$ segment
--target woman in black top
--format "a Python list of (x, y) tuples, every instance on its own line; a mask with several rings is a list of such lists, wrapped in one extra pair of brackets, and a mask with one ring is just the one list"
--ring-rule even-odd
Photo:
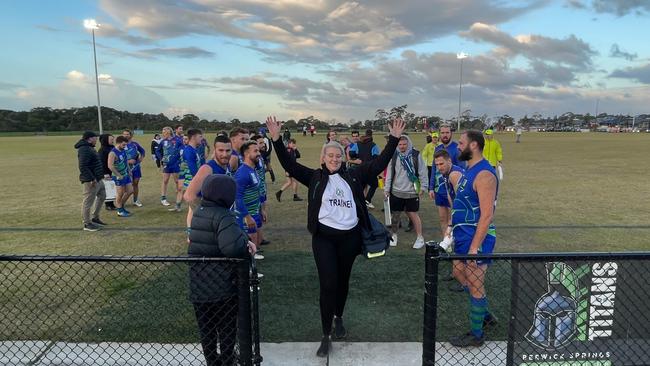
[(161, 167), (161, 158), (159, 154), (159, 145), (162, 140), (159, 134), (155, 134), (153, 140), (152, 138), (150, 150), (151, 150), (151, 155), (154, 160), (158, 169)]
[[(110, 178), (112, 173), (108, 165), (108, 156), (113, 147), (114, 140), (114, 136), (110, 134), (106, 133), (99, 136), (100, 148), (98, 152), (99, 153), (103, 168), (103, 173), (105, 178)], [(117, 209), (114, 204), (114, 201), (106, 201), (105, 206), (106, 210), (115, 210)]]
[(279, 161), (287, 173), (308, 188), (308, 229), (312, 236), (312, 248), (319, 276), (320, 290), (320, 311), (323, 336), (317, 355), (321, 357), (327, 356), (331, 346), (332, 323), (334, 322), (334, 337), (340, 339), (345, 337), (346, 332), (342, 322), (342, 317), (347, 297), (352, 266), (357, 255), (361, 253), (361, 226), (369, 227), (368, 211), (364, 201), (363, 187), (368, 184), (368, 179), (376, 177), (387, 167), (395, 151), (405, 124), (401, 119), (396, 119), (389, 128), (391, 134), (383, 151), (377, 158), (359, 165), (355, 170), (347, 170), (343, 164), (345, 155), (343, 148), (334, 140), (324, 145), (321, 154), (321, 167), (314, 169), (303, 166), (290, 157), (280, 138), (281, 126), (274, 117), (269, 117), (266, 122)]

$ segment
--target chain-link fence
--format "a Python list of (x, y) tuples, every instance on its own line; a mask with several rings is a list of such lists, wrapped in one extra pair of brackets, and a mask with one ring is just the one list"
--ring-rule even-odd
[(259, 365), (262, 361), (259, 347), (258, 280), (253, 260), (214, 258), (160, 257), (94, 257), (0, 256), (0, 365)]
[(423, 365), (592, 366), (623, 365), (650, 365), (650, 279), (650, 253), (499, 254), (472, 256), (446, 255), (435, 245), (428, 245), (426, 255), (424, 319), (423, 330)]

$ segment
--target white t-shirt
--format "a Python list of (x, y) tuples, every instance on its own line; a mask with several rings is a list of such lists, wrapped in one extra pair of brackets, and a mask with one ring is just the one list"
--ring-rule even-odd
[(357, 225), (358, 221), (356, 206), (351, 189), (347, 182), (337, 174), (329, 175), (328, 182), (323, 194), (318, 219), (321, 224), (340, 230), (351, 230)]

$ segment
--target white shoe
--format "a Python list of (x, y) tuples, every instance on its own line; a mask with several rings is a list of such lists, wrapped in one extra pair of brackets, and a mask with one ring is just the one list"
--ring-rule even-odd
[(391, 236), (390, 242), (390, 246), (397, 246), (397, 234), (395, 233), (394, 232)]
[(138, 200), (136, 201), (134, 201), (134, 205), (138, 207), (142, 207), (144, 205)]
[(454, 244), (454, 240), (452, 236), (445, 236), (441, 242), (439, 244), (440, 247), (446, 251), (450, 251), (449, 250), (452, 246)]
[(376, 207), (370, 202), (369, 201), (365, 201), (366, 204), (368, 208), (373, 209)]
[(259, 260), (263, 260), (264, 258), (264, 256), (260, 254), (256, 253), (254, 255), (254, 259)]
[(164, 200), (161, 200), (161, 204), (164, 206), (170, 206), (170, 204), (166, 199), (162, 199)]
[(419, 236), (414, 243), (413, 248), (414, 249), (420, 249), (425, 246), (424, 238), (420, 236)]

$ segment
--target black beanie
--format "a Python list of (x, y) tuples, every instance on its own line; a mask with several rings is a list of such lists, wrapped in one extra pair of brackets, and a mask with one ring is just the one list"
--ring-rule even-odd
[(228, 176), (221, 174), (212, 174), (205, 178), (201, 188), (201, 193), (204, 200), (211, 201), (223, 207), (230, 208), (234, 203), (236, 192), (236, 184), (234, 179)]

